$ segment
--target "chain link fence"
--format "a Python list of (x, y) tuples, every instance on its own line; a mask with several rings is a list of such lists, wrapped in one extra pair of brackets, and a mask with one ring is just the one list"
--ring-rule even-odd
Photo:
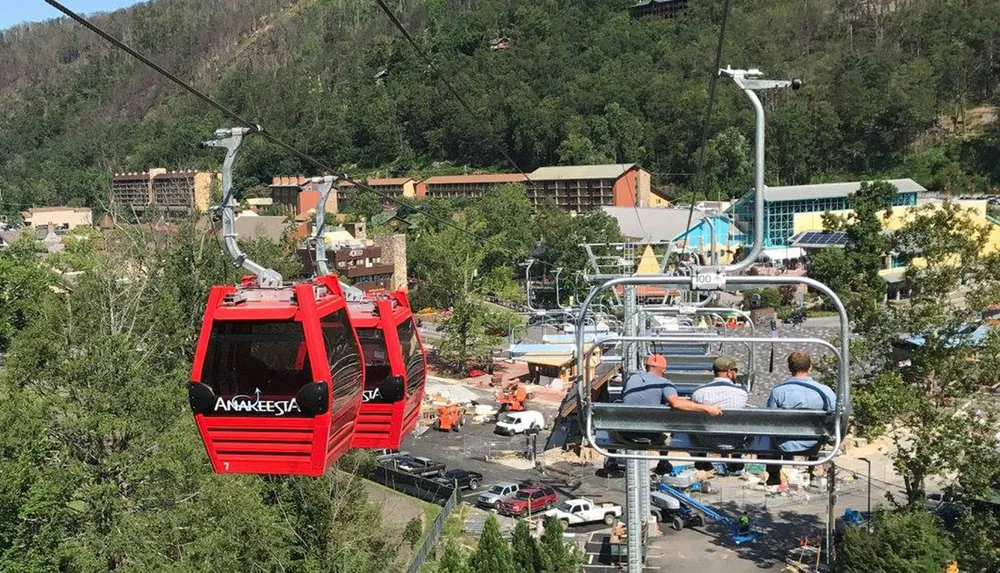
[(447, 521), (459, 504), (460, 497), (457, 490), (449, 488), (451, 492), (450, 497), (445, 502), (442, 510), (432, 524), (429, 530), (425, 536), (421, 546), (414, 556), (408, 568), (408, 573), (417, 573), (425, 562), (433, 549)]

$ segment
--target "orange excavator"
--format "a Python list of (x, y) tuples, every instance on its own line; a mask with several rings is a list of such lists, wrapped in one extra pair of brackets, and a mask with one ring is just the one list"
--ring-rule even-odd
[(507, 411), (523, 411), (525, 408), (525, 403), (528, 399), (528, 394), (526, 389), (515, 381), (496, 391), (496, 401), (498, 405), (498, 412), (501, 413)]
[(464, 415), (459, 405), (451, 404), (452, 405), (439, 406), (437, 419), (435, 425), (436, 429), (443, 431), (451, 431), (458, 432), (464, 423)]

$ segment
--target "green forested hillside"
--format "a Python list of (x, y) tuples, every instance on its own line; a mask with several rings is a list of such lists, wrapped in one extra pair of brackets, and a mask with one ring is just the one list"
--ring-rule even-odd
[[(465, 112), (396, 33), (374, 3), (361, 0), (159, 0), (96, 18), (99, 23), (218, 98), (324, 160), (360, 176), (368, 172), (417, 173), (463, 167), (511, 170), (500, 151), (507, 150), (523, 170), (557, 162), (637, 161), (655, 173), (659, 184), (690, 185), (722, 1), (698, 1), (677, 21), (633, 20), (626, 11), (630, 1), (419, 0), (395, 3), (404, 23), (469, 101), (477, 117)], [(773, 76), (802, 77), (805, 89), (769, 98), (769, 184), (869, 175), (907, 175), (933, 188), (966, 190), (1000, 183), (997, 125), (981, 127), (981, 106), (997, 105), (1000, 70), (1000, 4), (986, 0), (773, 0), (768, 2), (734, 1), (723, 62), (760, 67)], [(8, 212), (20, 205), (69, 202), (101, 206), (109, 173), (160, 165), (183, 169), (217, 164), (218, 155), (198, 149), (197, 141), (225, 122), (219, 115), (70, 22), (58, 21), (9, 29), (0, 36), (0, 191)], [(708, 169), (714, 193), (728, 194), (741, 179), (721, 167), (746, 150), (752, 116), (736, 90), (722, 86), (708, 156), (718, 167)], [(257, 143), (244, 154), (240, 184), (247, 186), (269, 180), (273, 174), (311, 171), (285, 152)], [(490, 39), (511, 37), (510, 50), (489, 51)]]

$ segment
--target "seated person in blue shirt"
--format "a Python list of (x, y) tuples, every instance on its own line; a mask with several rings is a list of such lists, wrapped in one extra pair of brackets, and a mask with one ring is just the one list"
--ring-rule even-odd
[[(664, 376), (667, 365), (666, 359), (663, 355), (651, 354), (646, 358), (646, 372), (638, 372), (630, 376), (624, 384), (622, 394), (622, 403), (634, 405), (655, 406), (665, 404), (677, 410), (696, 412), (702, 412), (712, 416), (721, 415), (722, 411), (718, 406), (698, 404), (690, 400), (680, 397), (675, 386)], [(649, 440), (653, 443), (661, 443), (665, 440), (663, 434), (632, 432), (622, 435), (627, 439), (636, 439)]]
[[(809, 354), (798, 350), (788, 356), (788, 368), (792, 376), (773, 388), (768, 399), (766, 408), (787, 409), (818, 410), (833, 411), (836, 404), (836, 396), (831, 388), (814, 380), (810, 375), (812, 363)], [(772, 439), (770, 448), (781, 451), (784, 459), (792, 459), (794, 455), (809, 452), (819, 444), (813, 440), (798, 440), (793, 438), (780, 441)], [(780, 485), (780, 465), (767, 465), (768, 476), (767, 485)]]

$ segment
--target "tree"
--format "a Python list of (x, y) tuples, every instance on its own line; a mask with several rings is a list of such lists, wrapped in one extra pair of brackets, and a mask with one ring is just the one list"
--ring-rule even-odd
[(48, 286), (54, 284), (56, 278), (38, 262), (38, 253), (44, 249), (35, 237), (26, 234), (12, 245), (0, 251), (0, 352), (5, 352), (18, 332), (28, 326), (40, 311), (40, 304)]
[(469, 565), (466, 557), (454, 541), (449, 539), (446, 544), (444, 553), (436, 569), (436, 573), (470, 573), (472, 569)]
[(490, 311), (484, 302), (477, 298), (470, 297), (457, 303), (453, 308), (452, 314), (444, 324), (444, 334), (436, 347), (442, 359), (453, 365), (456, 371), (466, 373), (470, 360), (483, 361), (492, 347), (502, 341), (502, 337), (490, 333), (487, 329), (490, 322)]
[(474, 573), (508, 573), (514, 560), (510, 547), (502, 535), (499, 523), (495, 516), (491, 514), (486, 521), (476, 549), (469, 558), (469, 563)]
[(849, 527), (837, 548), (837, 570), (847, 573), (858, 573), (876, 571), (891, 573), (923, 572), (934, 573), (941, 571), (942, 567), (954, 559), (954, 550), (949, 538), (937, 527), (933, 515), (921, 510), (894, 513), (880, 511), (873, 521), (873, 528), (870, 533), (863, 527)]
[[(391, 567), (400, 539), (385, 533), (379, 508), (368, 502), (359, 476), (364, 466), (346, 455), (338, 470), (321, 479), (214, 475), (193, 426), (183, 387), (189, 376), (194, 333), (201, 318), (208, 285), (222, 281), (223, 260), (211, 235), (196, 235), (192, 220), (174, 233), (158, 233), (143, 227), (123, 227), (100, 241), (69, 241), (67, 256), (49, 259), (55, 269), (82, 271), (52, 289), (44, 288), (34, 303), (37, 313), (13, 338), (0, 379), (0, 391), (7, 405), (0, 414), (0, 571), (105, 570), (118, 568), (223, 570), (280, 569), (295, 561), (307, 570), (383, 571)], [(33, 272), (36, 256), (17, 261), (19, 272)]]
[[(852, 358), (860, 370), (853, 376), (855, 416), (859, 431), (873, 437), (887, 430), (895, 447), (894, 466), (905, 482), (907, 504), (919, 505), (924, 497), (926, 479), (934, 473), (951, 472), (963, 489), (983, 496), (1000, 482), (1000, 471), (987, 461), (993, 455), (988, 452), (1000, 427), (987, 391), (995, 384), (995, 369), (1000, 366), (1000, 340), (993, 334), (979, 339), (969, 334), (981, 321), (980, 310), (1000, 302), (1000, 264), (995, 255), (983, 255), (989, 228), (977, 226), (963, 209), (948, 201), (940, 205), (917, 208), (893, 238), (891, 249), (910, 262), (903, 278), (915, 291), (907, 306), (887, 306), (870, 298), (869, 315), (881, 319), (857, 323), (862, 340), (852, 346)], [(892, 357), (895, 348), (905, 348), (909, 365), (901, 369)], [(920, 336), (909, 342), (900, 339), (900, 332)], [(873, 248), (858, 250), (874, 254)], [(963, 300), (954, 300), (961, 293)]]
[(719, 200), (728, 200), (743, 195), (746, 190), (752, 188), (753, 182), (750, 146), (745, 136), (736, 127), (729, 127), (716, 134), (708, 141), (704, 155), (704, 166), (705, 180), (703, 184), (708, 191), (707, 196)]
[(839, 254), (836, 248), (826, 249), (815, 257), (810, 267), (810, 276), (822, 282), (834, 290), (849, 309), (851, 319), (857, 329), (863, 330), (880, 322), (884, 322), (879, 307), (885, 296), (885, 282), (878, 272), (883, 269), (885, 257), (891, 247), (882, 232), (882, 224), (877, 213), (882, 212), (887, 216), (897, 193), (896, 187), (887, 181), (862, 182), (857, 192), (848, 197), (848, 206), (853, 212), (844, 220), (824, 215), (824, 224), (842, 228), (846, 232), (848, 241)]
[(540, 541), (541, 552), (545, 555), (546, 573), (572, 573), (578, 570), (581, 560), (579, 554), (574, 548), (567, 544), (563, 538), (564, 528), (562, 522), (554, 518), (546, 519), (545, 528)]
[(347, 198), (346, 203), (342, 208), (343, 212), (358, 220), (369, 221), (375, 216), (381, 213), (383, 200), (379, 195), (366, 189), (362, 189), (355, 192)]
[(531, 534), (527, 521), (523, 520), (518, 520), (513, 531), (512, 548), (514, 560), (521, 572), (526, 573), (533, 573), (545, 571), (550, 568), (545, 561), (547, 555), (541, 551), (537, 542)]

